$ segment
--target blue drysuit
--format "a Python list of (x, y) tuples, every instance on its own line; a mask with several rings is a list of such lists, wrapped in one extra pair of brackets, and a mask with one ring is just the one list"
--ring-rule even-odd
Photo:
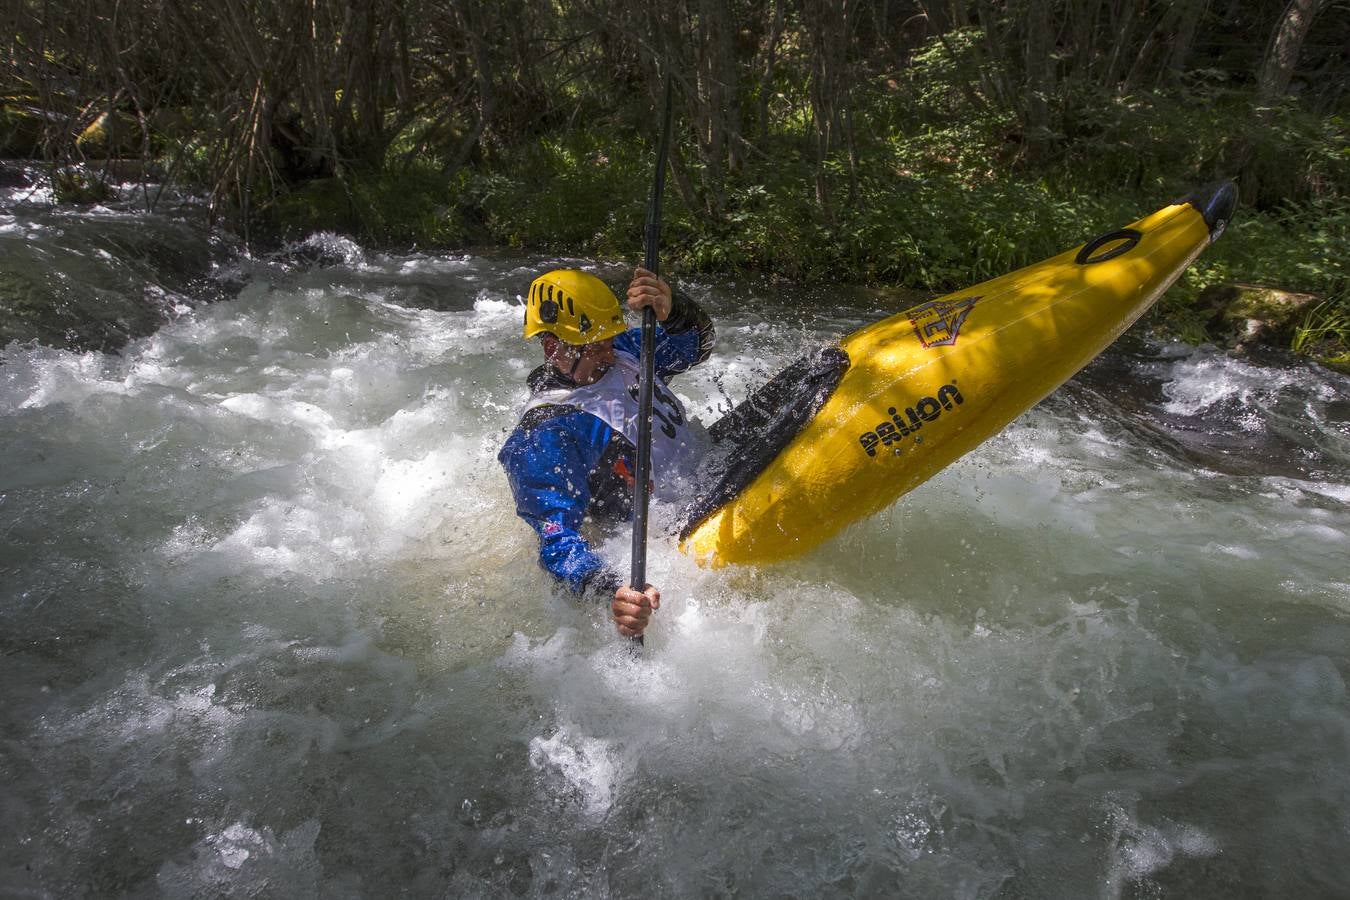
[[(539, 564), (577, 594), (589, 589), (600, 594), (609, 594), (628, 580), (607, 567), (579, 533), (585, 517), (623, 521), (631, 518), (633, 472), (636, 468), (634, 447), (627, 437), (604, 421), (563, 401), (528, 409), (497, 456), (507, 474), (519, 514), (539, 535)], [(710, 318), (685, 294), (675, 291), (670, 316), (656, 331), (655, 373), (663, 386), (674, 375), (708, 359), (715, 336)], [(527, 380), (532, 393), (577, 388), (576, 384), (547, 363), (534, 370)], [(641, 329), (632, 329), (614, 339), (615, 354), (639, 358)]]

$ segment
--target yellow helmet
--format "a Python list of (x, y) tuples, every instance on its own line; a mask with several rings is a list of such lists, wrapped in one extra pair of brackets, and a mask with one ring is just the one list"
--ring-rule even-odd
[(532, 281), (526, 303), (523, 337), (527, 340), (543, 332), (551, 333), (567, 344), (580, 345), (601, 341), (618, 336), (627, 330), (621, 306), (614, 292), (596, 276), (579, 270), (553, 270)]

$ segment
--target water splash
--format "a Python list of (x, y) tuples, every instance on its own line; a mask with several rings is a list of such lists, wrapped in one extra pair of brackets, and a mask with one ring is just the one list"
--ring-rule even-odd
[[(856, 525), (807, 558), (777, 567), (699, 571), (662, 536), (678, 509), (657, 501), (649, 571), (665, 597), (641, 659), (615, 638), (602, 612), (557, 595), (534, 563), (534, 537), (517, 519), (494, 453), (517, 414), (538, 351), (518, 340), (520, 289), (544, 258), (389, 256), (351, 246), (330, 267), (245, 257), (230, 264), (247, 283), (226, 303), (197, 303), (115, 355), (11, 343), (0, 358), (0, 573), (6, 835), (0, 839), (0, 868), (12, 890), (49, 893), (362, 895), (396, 886), (417, 894), (771, 894), (941, 896), (1206, 894), (1218, 883), (1264, 893), (1331, 893), (1349, 876), (1339, 846), (1349, 804), (1345, 546), (1350, 535), (1343, 381), (1300, 365), (1269, 371), (1210, 352), (1144, 346), (1112, 357), (882, 515)], [(763, 328), (782, 298), (714, 284), (694, 284), (720, 326), (715, 358), (674, 385), (704, 421), (802, 350), (879, 314), (866, 295), (791, 312), (791, 328)], [(1238, 470), (1215, 448), (1241, 438), (1269, 452)], [(601, 549), (623, 567), (628, 535), (596, 532)], [(40, 244), (55, 226), (28, 221)]]

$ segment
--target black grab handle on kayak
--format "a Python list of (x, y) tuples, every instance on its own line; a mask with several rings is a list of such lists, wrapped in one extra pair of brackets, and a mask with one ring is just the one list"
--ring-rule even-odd
[[(1142, 233), (1133, 229), (1125, 228), (1112, 231), (1095, 238), (1084, 246), (1075, 257), (1075, 264), (1086, 265), (1107, 261), (1116, 258), (1134, 248), (1142, 238)], [(1114, 241), (1124, 241), (1118, 245), (1097, 256), (1092, 255), (1103, 246)]]

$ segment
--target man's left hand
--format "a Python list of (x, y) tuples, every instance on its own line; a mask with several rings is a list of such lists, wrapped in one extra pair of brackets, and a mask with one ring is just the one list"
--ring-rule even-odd
[(672, 290), (663, 279), (646, 269), (638, 267), (627, 291), (627, 305), (631, 310), (639, 312), (646, 307), (652, 307), (658, 321), (665, 321), (670, 314), (673, 305)]
[(652, 612), (660, 606), (660, 591), (649, 584), (644, 592), (639, 592), (627, 586), (618, 588), (615, 592), (611, 608), (613, 618), (620, 635), (631, 638), (641, 636), (650, 619)]

